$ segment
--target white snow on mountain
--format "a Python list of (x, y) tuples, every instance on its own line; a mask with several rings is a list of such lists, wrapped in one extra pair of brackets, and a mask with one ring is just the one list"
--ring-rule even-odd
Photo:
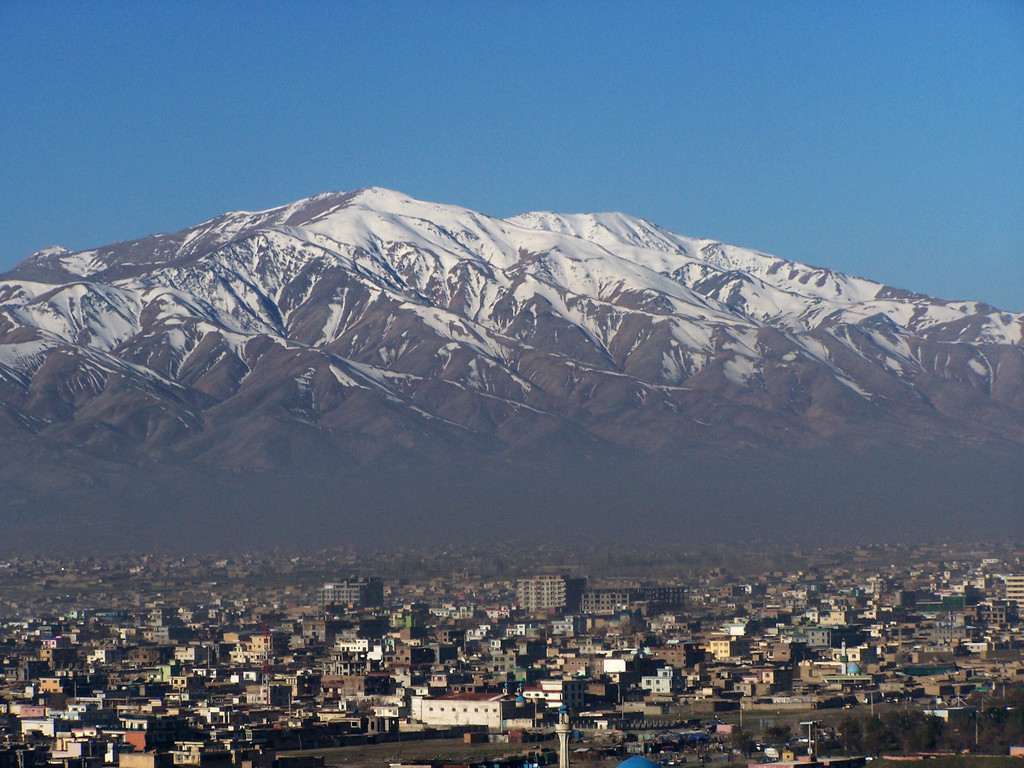
[[(648, 386), (681, 385), (719, 358), (721, 375), (738, 387), (759, 387), (767, 357), (759, 333), (772, 328), (791, 347), (782, 361), (810, 360), (826, 367), (837, 381), (868, 398), (875, 394), (836, 353), (838, 347), (902, 380), (924, 369), (918, 350), (923, 337), (948, 344), (1020, 346), (1024, 341), (1024, 315), (1001, 312), (976, 302), (949, 302), (890, 289), (879, 283), (709, 240), (683, 237), (647, 221), (620, 213), (568, 214), (533, 212), (499, 220), (461, 207), (419, 201), (390, 190), (371, 188), (350, 194), (330, 193), (262, 212), (232, 212), (182, 232), (76, 253), (53, 247), (32, 255), (0, 283), (0, 365), (13, 375), (34, 369), (46, 350), (58, 344), (101, 352), (105, 363), (121, 357), (135, 375), (170, 381), (146, 366), (148, 360), (163, 359), (164, 371), (179, 371), (209, 335), (247, 372), (246, 341), (261, 336), (298, 348), (320, 348), (343, 340), (350, 359), (337, 356), (329, 371), (345, 387), (386, 386), (380, 370), (403, 376), (402, 365), (429, 338), (429, 354), (445, 362), (439, 375), (483, 393), (495, 386), (495, 371), (524, 393), (536, 383), (521, 373), (519, 360), (541, 348), (554, 359), (615, 375), (634, 375)], [(991, 384), (992, 367), (976, 354), (964, 366)], [(458, 349), (471, 356), (451, 369)], [(404, 340), (391, 336), (402, 323)], [(311, 386), (304, 372), (294, 379)]]

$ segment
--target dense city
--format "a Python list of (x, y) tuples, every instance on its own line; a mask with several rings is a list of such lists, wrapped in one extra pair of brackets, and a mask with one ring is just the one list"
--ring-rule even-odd
[(762, 764), (861, 765), (871, 758), (971, 754), (1024, 756), (1024, 550), (1006, 545), (868, 546), (828, 549), (770, 547), (681, 551), (649, 549), (416, 550), (175, 556), (0, 559), (0, 768), (169, 768), (173, 767), (310, 768), (327, 765), (597, 765)]

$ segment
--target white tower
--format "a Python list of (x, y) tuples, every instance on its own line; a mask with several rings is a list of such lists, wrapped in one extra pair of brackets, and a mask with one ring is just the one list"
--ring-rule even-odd
[(261, 686), (260, 692), (261, 702), (264, 706), (270, 706), (270, 677), (271, 679), (270, 666), (272, 637), (268, 625), (264, 625), (263, 640), (262, 663)]
[(569, 768), (569, 738), (571, 729), (569, 719), (568, 708), (563, 705), (558, 712), (558, 719), (555, 729), (559, 742), (559, 768)]

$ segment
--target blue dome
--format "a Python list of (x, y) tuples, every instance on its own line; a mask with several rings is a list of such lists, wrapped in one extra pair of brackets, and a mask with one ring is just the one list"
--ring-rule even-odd
[(861, 674), (861, 667), (855, 662), (850, 662), (847, 667), (847, 674), (852, 675), (857, 675)]
[(657, 763), (641, 755), (636, 755), (618, 764), (617, 768), (660, 768)]

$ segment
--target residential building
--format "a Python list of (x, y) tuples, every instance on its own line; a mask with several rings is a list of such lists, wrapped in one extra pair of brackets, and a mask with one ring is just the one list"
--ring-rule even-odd
[(531, 612), (546, 610), (559, 610), (578, 611), (585, 585), (585, 579), (561, 576), (544, 575), (529, 579), (523, 579), (518, 582), (517, 591), (520, 606), (525, 610)]

